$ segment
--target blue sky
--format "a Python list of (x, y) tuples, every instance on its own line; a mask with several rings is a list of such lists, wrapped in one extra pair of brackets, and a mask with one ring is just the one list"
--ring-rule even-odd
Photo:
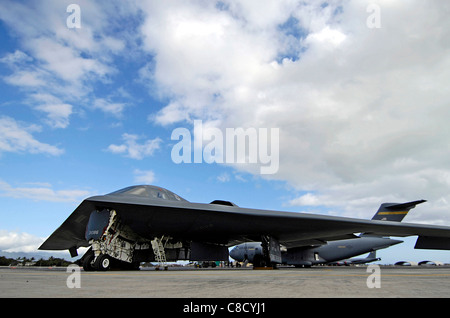
[[(364, 218), (371, 218), (381, 202), (401, 202), (424, 199), (429, 201), (413, 210), (404, 221), (433, 224), (450, 225), (450, 181), (448, 116), (450, 99), (447, 86), (450, 79), (448, 7), (441, 2), (431, 2), (425, 6), (418, 1), (330, 1), (326, 3), (303, 1), (157, 1), (78, 1), (80, 28), (73, 28), (67, 21), (76, 12), (66, 8), (75, 1), (1, 1), (0, 6), (0, 160), (0, 250), (32, 252), (61, 224), (83, 199), (91, 195), (108, 193), (133, 184), (155, 184), (166, 188), (193, 202), (209, 202), (215, 199), (230, 200), (243, 207), (296, 211)], [(171, 152), (177, 141), (170, 138), (176, 128), (187, 128), (195, 137), (194, 120), (201, 120), (205, 131), (233, 129), (279, 129), (279, 168), (274, 174), (261, 174), (261, 158), (255, 163), (174, 163)], [(413, 251), (414, 239), (408, 239), (406, 243), (378, 253), (385, 262), (392, 262), (400, 258), (419, 261), (426, 258), (450, 262), (449, 252)], [(380, 10), (379, 27), (371, 28), (367, 23), (373, 13), (367, 6), (375, 3)]]

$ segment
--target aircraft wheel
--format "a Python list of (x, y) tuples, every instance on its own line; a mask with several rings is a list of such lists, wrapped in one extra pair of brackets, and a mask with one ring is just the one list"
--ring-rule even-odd
[(93, 271), (95, 270), (94, 266), (94, 262), (93, 262), (95, 257), (94, 254), (89, 254), (91, 255), (87, 255), (83, 262), (83, 267), (84, 271)]
[(98, 256), (94, 264), (94, 268), (99, 271), (106, 271), (110, 268), (111, 264), (111, 259), (108, 255), (104, 254)]

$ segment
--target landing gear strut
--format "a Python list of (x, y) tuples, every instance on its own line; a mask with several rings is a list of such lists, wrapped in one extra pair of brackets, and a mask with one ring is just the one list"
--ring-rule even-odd
[(87, 233), (91, 233), (86, 238), (91, 245), (90, 249), (80, 261), (85, 271), (106, 271), (112, 268), (117, 268), (130, 270), (133, 269), (139, 269), (140, 260), (148, 254), (150, 250), (150, 241), (142, 238), (130, 229), (127, 225), (122, 223), (115, 210), (104, 209), (99, 211), (95, 209), (91, 214), (87, 229)]
[(282, 262), (281, 257), (280, 245), (278, 241), (274, 238), (270, 236), (264, 235), (261, 237), (262, 255), (255, 255), (253, 262), (254, 266), (254, 269), (272, 269), (276, 268), (276, 264)]

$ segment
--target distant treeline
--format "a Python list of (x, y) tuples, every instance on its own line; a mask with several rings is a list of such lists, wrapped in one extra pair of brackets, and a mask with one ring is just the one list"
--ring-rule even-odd
[(58, 258), (50, 257), (49, 259), (45, 260), (42, 258), (38, 260), (35, 260), (34, 257), (30, 258), (31, 259), (24, 257), (20, 257), (16, 259), (11, 258), (7, 258), (3, 256), (0, 256), (0, 266), (56, 266), (67, 266), (73, 263), (60, 258)]

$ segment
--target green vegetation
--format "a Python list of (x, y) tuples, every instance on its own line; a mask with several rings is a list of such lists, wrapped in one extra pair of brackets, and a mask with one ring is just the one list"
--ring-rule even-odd
[(55, 258), (51, 256), (49, 259), (45, 260), (42, 258), (36, 261), (34, 257), (29, 258), (23, 257), (19, 257), (16, 259), (11, 258), (7, 258), (3, 256), (0, 256), (0, 266), (67, 266), (73, 263), (60, 258)]

